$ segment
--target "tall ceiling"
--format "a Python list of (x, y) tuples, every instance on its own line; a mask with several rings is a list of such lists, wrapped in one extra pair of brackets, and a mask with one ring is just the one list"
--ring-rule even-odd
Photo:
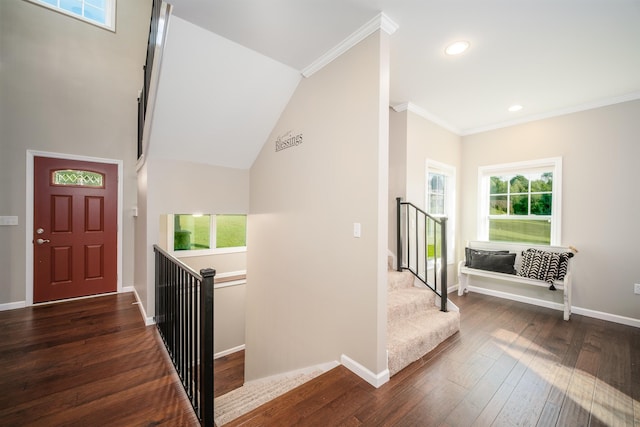
[[(174, 7), (174, 15), (295, 69), (302, 71), (381, 12), (398, 25), (398, 29), (391, 37), (391, 106), (409, 103), (412, 108), (451, 130), (462, 135), (568, 112), (640, 98), (640, 0), (246, 0), (168, 0)], [(461, 39), (470, 42), (470, 48), (462, 55), (453, 57), (443, 54), (447, 43)], [(506, 110), (513, 104), (523, 105), (522, 111), (512, 112)]]

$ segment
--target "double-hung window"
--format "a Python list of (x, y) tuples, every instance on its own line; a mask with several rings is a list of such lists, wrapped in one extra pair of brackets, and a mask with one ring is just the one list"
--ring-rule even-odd
[[(426, 212), (436, 218), (447, 217), (447, 256), (448, 262), (454, 262), (454, 255), (455, 251), (454, 246), (455, 220), (455, 167), (431, 160), (427, 160), (426, 165)], [(441, 242), (439, 236), (439, 230), (428, 229), (429, 241), (427, 249), (428, 260), (440, 256), (440, 250)]]
[(29, 1), (51, 9), (56, 11), (104, 28), (115, 31), (115, 18), (116, 0), (27, 0)]
[(478, 235), (479, 240), (514, 242), (553, 245), (560, 245), (561, 207), (561, 157), (531, 161), (489, 166), (479, 168), (479, 212)]

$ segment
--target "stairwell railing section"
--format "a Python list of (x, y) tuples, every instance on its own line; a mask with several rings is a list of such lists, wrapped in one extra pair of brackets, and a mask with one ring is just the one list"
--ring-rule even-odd
[(213, 384), (213, 294), (215, 269), (204, 269), (197, 272), (158, 246), (154, 244), (155, 260), (155, 319), (156, 325), (192, 406), (202, 425), (207, 427), (214, 425), (213, 403), (214, 399)]
[(420, 280), (440, 297), (441, 311), (447, 312), (447, 218), (432, 216), (410, 202), (404, 202), (398, 196), (397, 200), (397, 271), (409, 270)]

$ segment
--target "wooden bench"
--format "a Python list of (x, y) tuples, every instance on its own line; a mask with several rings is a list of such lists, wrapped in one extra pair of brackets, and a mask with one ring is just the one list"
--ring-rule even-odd
[[(465, 266), (466, 259), (458, 263), (458, 277), (459, 281), (458, 296), (468, 291), (470, 276), (476, 276), (506, 281), (510, 282), (537, 286), (550, 287), (550, 283), (540, 280), (523, 277), (512, 274), (483, 270)], [(516, 272), (519, 271), (522, 261), (522, 251), (530, 248), (544, 251), (555, 252), (568, 252), (577, 253), (576, 249), (572, 247), (551, 246), (517, 243), (473, 241), (467, 243), (467, 248), (492, 251), (501, 250), (507, 250), (511, 253), (516, 253), (514, 268)], [(572, 290), (571, 258), (568, 259), (567, 270), (563, 280), (556, 280), (552, 283), (556, 289), (563, 292), (564, 320), (569, 320), (571, 312)]]

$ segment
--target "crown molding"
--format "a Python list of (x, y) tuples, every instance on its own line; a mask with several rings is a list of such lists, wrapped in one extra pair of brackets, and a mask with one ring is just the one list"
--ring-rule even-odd
[(474, 128), (465, 129), (461, 134), (463, 136), (494, 130), (526, 123), (555, 117), (603, 107), (640, 99), (640, 91), (623, 95), (599, 100), (593, 102), (551, 111), (544, 113), (531, 115), (512, 120)]
[(301, 72), (304, 77), (309, 77), (315, 73), (376, 31), (381, 30), (391, 35), (398, 29), (398, 25), (382, 12), (357, 30), (336, 46), (331, 49), (305, 68)]
[(453, 126), (426, 110), (410, 102), (395, 105), (390, 107), (397, 112), (410, 111), (446, 129), (459, 136), (466, 136), (493, 130), (509, 127), (526, 123), (570, 114), (608, 106), (630, 101), (640, 100), (640, 91), (623, 95), (604, 99), (592, 102), (539, 114), (526, 116), (516, 119), (473, 128), (470, 128), (462, 130)]
[(393, 110), (397, 112), (409, 111), (420, 116), (457, 135), (462, 135), (462, 131), (424, 109), (410, 102), (408, 102), (392, 106)]

